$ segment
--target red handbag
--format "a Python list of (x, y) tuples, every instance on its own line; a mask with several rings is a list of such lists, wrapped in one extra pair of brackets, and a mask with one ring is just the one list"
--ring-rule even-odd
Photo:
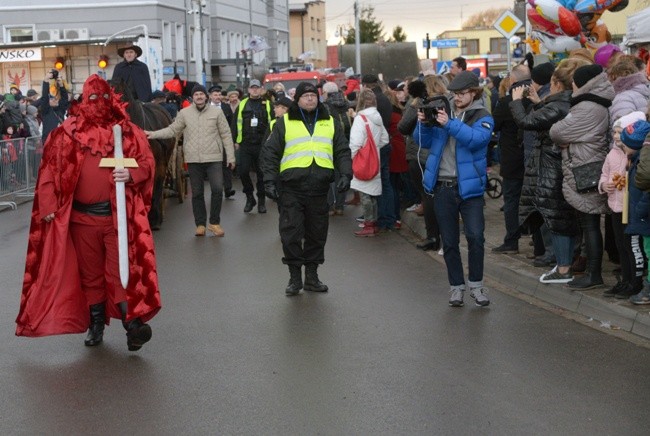
[(380, 160), (375, 141), (366, 118), (365, 116), (360, 114), (360, 116), (364, 122), (367, 134), (367, 138), (365, 143), (357, 153), (353, 159), (352, 166), (354, 177), (359, 180), (366, 181), (371, 180), (379, 174), (380, 164)]

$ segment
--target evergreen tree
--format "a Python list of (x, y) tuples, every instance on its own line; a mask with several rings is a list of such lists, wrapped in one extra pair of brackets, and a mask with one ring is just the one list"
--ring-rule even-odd
[[(362, 7), (359, 19), (360, 34), (361, 36), (360, 43), (372, 43), (384, 40), (384, 33), (383, 24), (374, 17), (374, 9), (371, 5)], [(356, 29), (351, 28), (345, 41), (346, 44), (354, 44), (355, 42)]]
[(404, 31), (402, 27), (398, 25), (393, 30), (391, 38), (389, 38), (388, 42), (405, 42), (407, 38), (407, 36)]

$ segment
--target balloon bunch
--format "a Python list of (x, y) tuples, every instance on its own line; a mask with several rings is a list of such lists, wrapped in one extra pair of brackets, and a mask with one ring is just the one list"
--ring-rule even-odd
[(531, 34), (526, 42), (538, 41), (536, 53), (562, 53), (584, 47), (594, 50), (608, 43), (611, 39), (611, 35), (608, 31), (606, 26), (600, 18), (605, 11), (617, 12), (626, 8), (629, 0), (528, 0), (527, 11), (527, 16), (532, 28)]

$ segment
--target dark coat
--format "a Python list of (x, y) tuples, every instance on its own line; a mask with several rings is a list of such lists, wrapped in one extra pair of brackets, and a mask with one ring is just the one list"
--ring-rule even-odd
[(545, 222), (552, 232), (562, 235), (575, 235), (578, 230), (574, 209), (566, 202), (562, 190), (563, 179), (561, 150), (550, 140), (549, 129), (554, 123), (562, 119), (569, 113), (570, 105), (571, 91), (564, 91), (547, 97), (543, 102), (533, 107), (531, 111), (527, 114), (520, 100), (510, 102), (510, 108), (515, 121), (521, 129), (535, 131), (537, 136), (533, 152), (526, 166), (519, 210), (520, 223), (524, 232), (532, 232)]
[(44, 145), (50, 133), (50, 132), (63, 123), (69, 104), (69, 97), (65, 86), (60, 86), (59, 91), (60, 97), (58, 105), (54, 107), (50, 106), (50, 85), (49, 81), (44, 81), (42, 85), (42, 91), (38, 106), (40, 111), (42, 122), (42, 142)]
[[(286, 129), (283, 116), (278, 119), (260, 153), (260, 165), (264, 175), (264, 181), (277, 181), (281, 190), (316, 196), (326, 195), (334, 178), (334, 170), (320, 167), (314, 162), (308, 168), (291, 168), (280, 173), (280, 163), (284, 153)], [(346, 138), (340, 124), (335, 122), (335, 131), (333, 140), (334, 166), (343, 175), (352, 181), (352, 173), (351, 152)], [(304, 120), (296, 103), (293, 103), (287, 114), (290, 120)], [(329, 113), (323, 104), (318, 103), (318, 120), (326, 120), (330, 118)], [(315, 113), (305, 115), (313, 117)]]
[[(387, 131), (389, 130), (390, 126), (393, 109), (392, 105), (390, 101), (386, 95), (382, 92), (380, 87), (372, 88), (377, 100), (377, 109), (382, 119), (383, 124)], [(377, 144), (381, 146), (383, 144)]]
[(343, 93), (339, 92), (328, 94), (328, 98), (325, 102), (325, 104), (333, 118), (340, 124), (344, 132), (346, 138), (349, 140), (350, 136), (351, 124), (350, 118), (348, 114), (349, 104)]
[(501, 177), (515, 179), (524, 179), (524, 157), (523, 132), (518, 126), (514, 119), (511, 111), (509, 105), (512, 101), (512, 97), (508, 95), (498, 100), (493, 112), (493, 116), (495, 124), (495, 132), (500, 132), (499, 138), (500, 158), (500, 173)]
[(632, 157), (628, 177), (629, 175), (628, 194), (628, 223), (625, 229), (625, 233), (635, 235), (650, 236), (650, 193), (644, 192), (637, 187), (634, 181), (637, 174), (640, 153), (638, 152)]
[(134, 98), (143, 102), (151, 102), (152, 87), (149, 72), (147, 65), (136, 59), (133, 62), (129, 63), (125, 61), (118, 63), (115, 67), (112, 78), (112, 81), (117, 81), (121, 80), (125, 82), (130, 90)]

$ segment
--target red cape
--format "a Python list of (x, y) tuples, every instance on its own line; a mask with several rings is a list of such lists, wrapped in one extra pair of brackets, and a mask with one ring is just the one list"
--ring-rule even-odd
[[(28, 245), (24, 281), (17, 323), (16, 335), (33, 337), (60, 334), (85, 332), (89, 325), (89, 310), (85, 295), (81, 288), (76, 256), (69, 232), (69, 223), (74, 191), (85, 155), (78, 145), (93, 142), (92, 132), (77, 132), (77, 117), (72, 116), (50, 134), (45, 145), (35, 192)], [(126, 185), (126, 197), (129, 249), (130, 276), (127, 290), (128, 320), (138, 317), (144, 322), (149, 321), (161, 308), (156, 267), (153, 238), (147, 216), (150, 207), (155, 166), (154, 159), (144, 132), (128, 120), (124, 119), (118, 122), (122, 125), (124, 156), (136, 158), (139, 168), (133, 182)], [(48, 211), (39, 211), (39, 188), (48, 182), (53, 184), (58, 205), (53, 222), (47, 223), (41, 219)], [(107, 317), (122, 319), (115, 301), (106, 301)], [(114, 211), (116, 207), (115, 185), (112, 184), (111, 200)], [(117, 229), (117, 217), (113, 214), (114, 225)], [(109, 297), (113, 294), (111, 289), (107, 289)]]

